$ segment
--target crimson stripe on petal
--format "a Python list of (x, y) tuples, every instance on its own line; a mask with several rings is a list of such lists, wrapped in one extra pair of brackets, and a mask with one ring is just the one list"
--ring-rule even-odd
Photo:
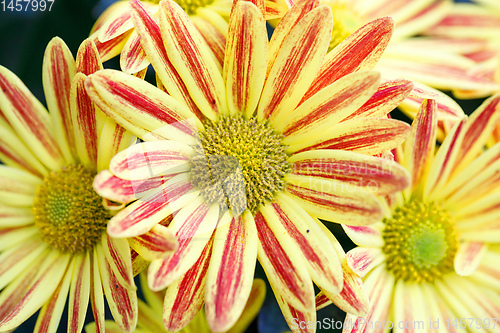
[(99, 54), (99, 52), (97, 48), (91, 39), (87, 39), (82, 42), (79, 48), (76, 58), (76, 70), (86, 75), (89, 75), (103, 68)]

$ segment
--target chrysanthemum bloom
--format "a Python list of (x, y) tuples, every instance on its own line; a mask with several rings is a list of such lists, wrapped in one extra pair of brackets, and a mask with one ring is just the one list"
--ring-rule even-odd
[[(137, 330), (144, 333), (167, 333), (163, 324), (163, 304), (164, 292), (153, 292), (147, 288), (146, 278), (146, 274), (141, 274), (141, 283), (146, 302), (138, 299), (139, 311)], [(245, 332), (248, 327), (258, 314), (264, 302), (266, 291), (266, 286), (264, 281), (260, 279), (255, 279), (248, 299), (242, 314), (235, 325), (227, 333), (240, 333)], [(178, 332), (180, 333), (212, 333), (208, 325), (205, 314), (202, 308), (191, 322), (185, 327)], [(118, 325), (112, 321), (106, 321), (106, 333), (122, 333)], [(95, 323), (87, 324), (85, 328), (86, 333), (96, 333)]]
[[(126, 239), (112, 239), (106, 235), (107, 221), (118, 207), (98, 196), (93, 189), (93, 178), (97, 172), (107, 167), (112, 156), (129, 145), (134, 136), (98, 110), (86, 94), (84, 86), (85, 76), (102, 68), (96, 48), (90, 40), (83, 41), (75, 60), (62, 40), (55, 37), (47, 47), (43, 64), (43, 83), (50, 114), (15, 75), (5, 68), (0, 66), (0, 158), (5, 165), (0, 165), (0, 290), (0, 332), (8, 331), (16, 327), (41, 308), (35, 328), (35, 332), (56, 332), (68, 296), (68, 332), (78, 332), (82, 330), (89, 302), (100, 329), (104, 327), (104, 305), (103, 290), (114, 318), (124, 331), (133, 331), (137, 318), (137, 302), (130, 248)], [(175, 249), (176, 243), (168, 239), (152, 242), (150, 237), (144, 236), (130, 242), (141, 252), (152, 243), (164, 254)], [(170, 235), (166, 228), (158, 225), (161, 237)]]
[[(135, 73), (147, 67), (150, 63), (141, 45), (139, 36), (135, 30), (131, 17), (129, 1), (121, 0), (114, 3), (101, 14), (91, 31), (91, 36), (98, 47), (103, 61), (107, 60), (119, 54), (121, 69), (128, 73)], [(233, 0), (177, 0), (177, 4), (188, 14), (210, 49), (212, 54), (217, 59), (221, 69), (224, 59), (224, 50), (227, 38), (228, 20), (233, 3)], [(282, 17), (289, 8), (284, 0), (265, 0), (266, 19), (273, 19)], [(159, 0), (145, 0), (141, 3), (156, 20), (158, 16)]]
[(393, 325), (395, 332), (498, 332), (499, 328), (497, 320), (500, 309), (500, 271), (499, 267), (500, 217), (500, 143), (484, 151), (484, 146), (493, 128), (500, 118), (500, 95), (495, 95), (474, 112), (469, 119), (465, 118), (454, 127), (437, 151), (435, 146), (436, 130), (436, 103), (430, 99), (424, 102), (412, 126), (412, 133), (401, 151), (396, 154), (398, 160), (405, 166), (412, 176), (412, 187), (388, 199), (386, 217), (379, 223), (362, 227), (345, 227), (346, 232), (358, 246), (347, 253), (347, 261), (354, 271), (364, 277), (365, 287), (371, 301), (370, 313), (365, 317), (360, 318), (350, 315), (346, 317), (344, 332), (384, 332)]
[[(373, 67), (387, 43), (393, 27), (392, 19), (386, 18), (371, 22), (327, 55), (332, 26), (331, 9), (312, 0), (296, 4), (279, 23), (269, 43), (262, 11), (250, 2), (238, 2), (232, 12), (222, 74), (194, 25), (178, 5), (171, 1), (160, 2), (159, 27), (138, 0), (131, 2), (136, 30), (164, 88), (170, 95), (144, 81), (118, 71), (104, 70), (89, 76), (86, 82), (87, 91), (102, 110), (146, 141), (116, 155), (110, 165), (110, 169), (99, 174), (93, 184), (101, 195), (123, 203), (119, 190), (124, 182), (133, 182), (141, 192), (140, 198), (116, 215), (108, 225), (108, 233), (114, 237), (131, 237), (146, 232), (160, 221), (171, 221), (169, 227), (179, 238), (179, 249), (166, 260), (154, 260), (149, 267), (148, 284), (153, 291), (167, 288), (164, 306), (164, 320), (167, 330), (174, 331), (186, 326), (204, 304), (210, 329), (217, 332), (228, 330), (239, 318), (250, 292), (257, 257), (264, 268), (275, 293), (279, 295), (285, 314), (316, 316), (313, 282), (326, 293), (336, 296), (343, 289), (342, 267), (329, 238), (311, 216), (357, 225), (369, 224), (382, 218), (382, 209), (376, 195), (391, 193), (408, 185), (408, 175), (397, 163), (373, 156), (393, 149), (409, 132), (409, 125), (385, 117), (413, 88), (409, 81), (394, 81), (379, 85), (379, 73), (364, 70)], [(159, 175), (172, 177), (165, 185), (146, 192)], [(357, 289), (346, 286), (345, 298), (358, 297), (348, 292)]]

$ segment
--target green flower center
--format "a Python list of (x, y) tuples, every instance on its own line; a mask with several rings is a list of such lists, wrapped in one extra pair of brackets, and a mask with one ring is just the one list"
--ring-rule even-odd
[(431, 282), (445, 274), (453, 271), (453, 261), (457, 248), (457, 242), (453, 225), (450, 214), (433, 202), (425, 203), (414, 200), (395, 210), (392, 219), (384, 219), (385, 227), (383, 231), (384, 245), (383, 250), (387, 258), (387, 269), (393, 272), (396, 278), (406, 281), (423, 282)]
[(192, 164), (191, 179), (194, 185), (198, 187), (209, 204), (218, 203), (221, 207), (228, 206), (236, 216), (241, 214), (246, 208), (255, 213), (258, 206), (273, 200), (275, 193), (283, 190), (285, 185), (283, 176), (291, 170), (285, 148), (282, 144), (283, 135), (275, 132), (268, 123), (258, 122), (256, 118), (245, 119), (240, 116), (222, 116), (215, 122), (209, 121), (205, 123), (205, 131), (200, 133), (200, 143), (195, 147), (196, 153), (190, 160)]
[(106, 228), (109, 216), (102, 204), (102, 199), (95, 192), (92, 185), (95, 173), (82, 166), (70, 165), (57, 172), (52, 172), (45, 177), (44, 182), (37, 190), (33, 210), (35, 225), (39, 228), (42, 239), (54, 249), (71, 254), (89, 251), (100, 239)]
[(332, 8), (333, 17), (333, 21), (332, 38), (331, 38), (328, 51), (333, 49), (345, 39), (359, 28), (360, 28), (363, 22), (359, 16), (356, 12), (351, 6), (346, 3), (339, 3), (339, 1), (332, 0), (328, 0), (323, 2)]
[(197, 11), (198, 8), (206, 7), (214, 2), (214, 0), (173, 0), (189, 15), (195, 15)]

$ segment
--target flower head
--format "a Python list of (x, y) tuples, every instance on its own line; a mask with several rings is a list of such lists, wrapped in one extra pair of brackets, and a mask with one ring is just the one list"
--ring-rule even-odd
[[(481, 318), (481, 323), (485, 323), (500, 312), (500, 298), (498, 286), (493, 281), (500, 279), (500, 272), (496, 266), (499, 257), (498, 244), (500, 233), (498, 220), (500, 197), (499, 187), (500, 143), (484, 151), (485, 143), (500, 118), (500, 95), (496, 95), (484, 102), (469, 119), (465, 118), (455, 125), (438, 150), (435, 145), (437, 122), (435, 101), (429, 100), (424, 102), (412, 126), (412, 134), (395, 157), (405, 166), (412, 176), (412, 187), (387, 199), (387, 215), (382, 221), (371, 226), (357, 227), (344, 226), (345, 231), (359, 247), (347, 252), (347, 260), (352, 269), (364, 278), (365, 286), (372, 302), (369, 314), (365, 317), (347, 316), (344, 328), (346, 332), (374, 332), (374, 323), (390, 322), (395, 327), (401, 323), (422, 323), (424, 332), (438, 328), (428, 326), (438, 321), (450, 330), (455, 319), (466, 318)], [(475, 323), (468, 322), (466, 327), (459, 323), (468, 332)], [(492, 322), (482, 328), (489, 329), (494, 328)]]
[[(285, 316), (304, 315), (315, 319), (315, 302), (313, 282), (327, 294), (341, 294), (344, 282), (339, 256), (321, 223), (311, 216), (357, 225), (368, 224), (381, 218), (382, 208), (376, 196), (403, 189), (408, 183), (408, 176), (398, 164), (372, 155), (384, 154), (401, 142), (408, 133), (409, 126), (386, 116), (413, 88), (408, 81), (391, 81), (380, 85), (378, 73), (371, 71), (392, 33), (392, 20), (383, 18), (364, 26), (337, 48), (327, 54), (332, 24), (331, 9), (314, 1), (305, 1), (295, 5), (282, 20), (269, 43), (261, 7), (245, 1), (237, 2), (231, 16), (222, 74), (187, 14), (172, 1), (160, 2), (159, 27), (138, 0), (132, 2), (134, 21), (142, 42), (166, 93), (148, 83), (117, 71), (107, 70), (95, 73), (86, 80), (86, 89), (101, 109), (146, 141), (116, 155), (107, 170), (98, 175), (94, 184), (99, 194), (114, 200), (131, 203), (108, 223), (108, 233), (118, 238), (143, 234), (163, 219), (179, 239), (179, 248), (171, 257), (150, 263), (147, 285), (155, 291), (168, 287), (165, 297), (164, 321), (168, 331), (178, 330), (188, 324), (204, 303), (208, 322), (212, 331), (226, 331), (237, 321), (249, 294), (257, 257), (264, 268)], [(138, 189), (136, 197), (122, 195), (119, 190), (126, 182)], [(361, 289), (346, 287), (342, 298), (357, 298), (352, 293)]]
[[(0, 331), (12, 330), (40, 309), (36, 329), (41, 331), (57, 329), (68, 295), (69, 299), (68, 329), (72, 332), (79, 332), (83, 327), (89, 301), (92, 305), (94, 317), (102, 328), (104, 323), (104, 306), (103, 289), (112, 313), (122, 330), (131, 331), (135, 328), (137, 317), (137, 304), (131, 251), (127, 240), (108, 238), (106, 231), (107, 222), (120, 207), (98, 196), (93, 188), (93, 179), (96, 173), (107, 167), (112, 156), (132, 143), (133, 135), (106, 116), (92, 103), (84, 88), (84, 81), (88, 75), (102, 68), (95, 45), (89, 40), (82, 42), (75, 61), (62, 39), (54, 38), (47, 47), (43, 65), (43, 83), (50, 115), (15, 75), (5, 68), (0, 66), (0, 130), (1, 134), (0, 159), (6, 164), (0, 166), (0, 310)], [(171, 236), (160, 242), (145, 242), (138, 238), (134, 241), (148, 248), (154, 243), (164, 256), (175, 249), (176, 243)]]

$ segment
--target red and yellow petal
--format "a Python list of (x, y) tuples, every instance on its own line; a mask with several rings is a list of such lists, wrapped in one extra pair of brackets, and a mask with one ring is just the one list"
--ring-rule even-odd
[(120, 67), (125, 73), (132, 74), (136, 73), (148, 67), (150, 63), (143, 48), (142, 49), (140, 37), (134, 30), (124, 46), (120, 56)]
[(91, 273), (90, 269), (91, 263), (91, 259), (88, 253), (82, 255), (73, 257), (74, 267), (71, 282), (71, 286), (69, 296), (68, 321), (68, 332), (77, 333), (82, 331), (84, 324), (88, 306), (90, 294), (90, 289)]
[(130, 248), (126, 239), (114, 238), (109, 237), (106, 233), (103, 233), (101, 241), (102, 247), (106, 262), (108, 263), (121, 286), (133, 290), (137, 289), (136, 288), (133, 275), (131, 257)]
[(141, 257), (149, 261), (152, 261), (162, 259), (173, 253), (178, 248), (178, 243), (172, 230), (160, 224), (158, 224), (146, 233), (129, 239), (129, 243), (132, 249), (139, 253)]
[(136, 138), (132, 133), (116, 123), (112, 118), (107, 117), (100, 133), (98, 133), (99, 140), (97, 150), (97, 171), (99, 172), (108, 168), (113, 156), (136, 142)]

